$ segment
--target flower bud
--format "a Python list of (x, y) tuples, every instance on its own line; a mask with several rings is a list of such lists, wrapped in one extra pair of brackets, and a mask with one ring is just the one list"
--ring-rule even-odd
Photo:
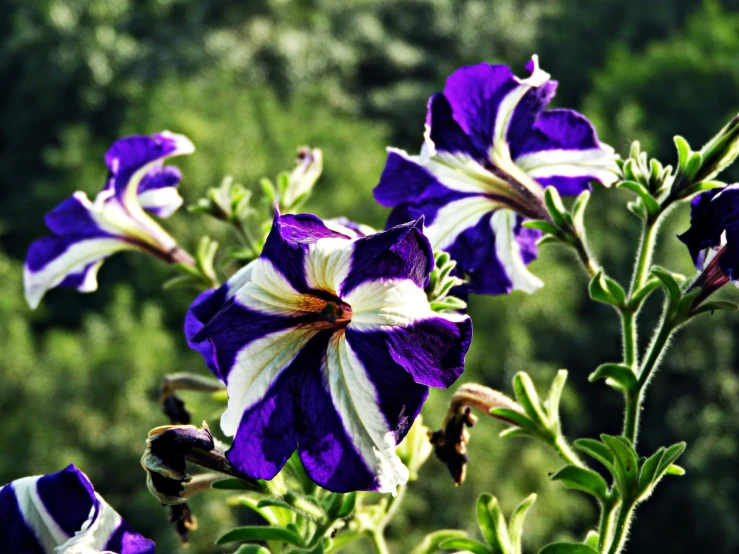
[(323, 165), (322, 150), (305, 146), (299, 148), (295, 167), (288, 177), (288, 185), (282, 196), (280, 204), (283, 209), (288, 210), (298, 207), (302, 202), (311, 192), (316, 182), (322, 173)]

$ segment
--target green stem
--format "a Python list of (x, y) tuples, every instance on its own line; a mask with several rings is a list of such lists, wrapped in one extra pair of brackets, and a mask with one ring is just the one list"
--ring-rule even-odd
[(591, 256), (583, 238), (579, 237), (578, 238), (577, 242), (573, 245), (587, 273), (592, 277), (596, 275), (600, 268), (597, 263)]
[(637, 438), (639, 417), (642, 407), (644, 392), (663, 354), (675, 327), (670, 319), (665, 315), (658, 331), (652, 342), (646, 359), (639, 373), (636, 387), (626, 395), (626, 409), (623, 435), (630, 440), (635, 448)]
[(585, 463), (581, 460), (569, 444), (564, 436), (560, 432), (551, 443), (552, 446), (562, 459), (567, 463), (583, 468), (587, 467)]
[(635, 312), (628, 308), (621, 311), (623, 342), (624, 363), (629, 366), (635, 369), (638, 362), (637, 355), (637, 350), (636, 346), (637, 338), (635, 323)]
[(630, 296), (645, 284), (651, 265), (652, 258), (660, 220), (659, 214), (654, 220), (647, 220), (645, 221), (639, 248), (639, 253), (633, 275), (630, 291)]
[(372, 530), (367, 533), (373, 545), (374, 549), (377, 554), (390, 554), (387, 544), (381, 530)]
[(404, 498), (407, 489), (407, 485), (398, 486), (398, 490), (395, 496), (391, 496), (388, 500), (388, 503), (386, 507), (385, 514), (378, 527), (379, 532), (383, 533), (386, 526), (391, 522)]
[(613, 530), (613, 516), (617, 504), (608, 501), (608, 503), (601, 504), (601, 512), (598, 535), (598, 552), (605, 552), (608, 547)]
[(621, 505), (615, 527), (613, 540), (606, 554), (620, 554), (628, 536), (628, 531), (633, 510), (633, 506)]

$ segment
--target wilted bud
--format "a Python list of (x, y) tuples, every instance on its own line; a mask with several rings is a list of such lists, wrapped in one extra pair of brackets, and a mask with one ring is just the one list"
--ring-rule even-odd
[(403, 463), (409, 469), (409, 480), (414, 482), (418, 477), (418, 471), (431, 454), (433, 448), (428, 438), (431, 430), (423, 424), (423, 417), (419, 415), (406, 436), (396, 450), (396, 453)]
[(187, 503), (175, 505), (170, 505), (170, 522), (175, 524), (175, 527), (182, 543), (186, 545), (189, 541), (189, 532), (197, 530), (198, 525), (197, 520), (190, 509)]
[(516, 423), (499, 415), (491, 414), (491, 410), (502, 408), (514, 411), (523, 414), (523, 408), (512, 399), (498, 391), (473, 383), (468, 383), (459, 388), (453, 396), (441, 430), (429, 434), (429, 438), (434, 447), (435, 454), (447, 467), (451, 473), (455, 486), (463, 483), (466, 475), (467, 451), (470, 435), (467, 429), (475, 424), (478, 419), (472, 413), (472, 407), (508, 423)]
[(707, 143), (703, 147), (700, 152), (702, 157), (702, 163), (694, 179), (695, 182), (710, 180), (733, 163), (739, 153), (739, 115), (737, 115), (715, 136)]
[(280, 204), (282, 209), (287, 210), (297, 208), (307, 197), (311, 192), (315, 184), (322, 172), (323, 166), (322, 151), (316, 148), (312, 150), (309, 146), (299, 147), (295, 167), (288, 177), (287, 187), (282, 196)]

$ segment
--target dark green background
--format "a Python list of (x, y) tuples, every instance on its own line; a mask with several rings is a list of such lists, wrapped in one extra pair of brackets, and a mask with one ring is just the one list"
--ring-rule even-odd
[[(101, 156), (118, 136), (169, 129), (189, 135), (199, 150), (178, 163), (185, 173), (181, 191), (189, 203), (228, 174), (256, 190), (259, 178), (289, 168), (297, 145), (308, 144), (324, 149), (326, 171), (306, 209), (324, 217), (345, 215), (380, 228), (386, 215), (370, 194), (384, 165), (386, 144), (416, 150), (420, 144), (426, 99), (457, 66), (486, 60), (521, 67), (533, 52), (540, 55), (542, 67), (561, 83), (555, 105), (578, 108), (595, 122), (602, 138), (624, 155), (635, 138), (666, 163), (674, 162), (672, 135), (682, 133), (696, 148), (739, 109), (739, 4), (735, 1), (604, 0), (600, 1), (308, 0), (5, 0), (0, 3), (0, 297), (0, 484), (27, 474), (52, 472), (73, 461), (90, 475), (100, 492), (140, 531), (157, 540), (160, 553), (177, 552), (177, 542), (158, 503), (147, 493), (139, 461), (148, 429), (164, 422), (155, 403), (160, 376), (175, 371), (205, 372), (197, 355), (187, 350), (180, 328), (191, 294), (180, 290), (163, 296), (160, 286), (171, 270), (136, 253), (116, 256), (101, 269), (99, 292), (83, 296), (69, 290), (51, 291), (38, 311), (30, 312), (22, 297), (21, 260), (30, 241), (44, 234), (42, 215), (77, 189), (97, 193), (106, 176)], [(641, 445), (645, 452), (682, 439), (688, 441), (684, 478), (669, 478), (638, 512), (628, 552), (734, 552), (739, 549), (737, 461), (739, 400), (736, 347), (737, 316), (716, 314), (680, 332), (647, 398)], [(478, 381), (506, 391), (514, 373), (526, 369), (543, 388), (561, 366), (571, 371), (563, 406), (564, 429), (571, 437), (620, 432), (621, 398), (604, 386), (587, 384), (587, 374), (600, 363), (619, 359), (618, 323), (612, 310), (587, 300), (586, 280), (568, 253), (546, 246), (532, 268), (548, 285), (534, 295), (471, 299), (475, 336), (463, 381)], [(472, 432), (470, 477), (462, 488), (453, 488), (440, 462), (429, 460), (389, 535), (395, 552), (404, 554), (428, 531), (448, 526), (475, 531), (474, 498), (485, 490), (498, 496), (507, 512), (532, 490), (541, 496), (529, 518), (526, 547), (530, 553), (553, 539), (581, 538), (595, 524), (596, 512), (588, 499), (546, 479), (560, 463), (536, 443), (498, 440), (499, 422), (484, 419)], [(628, 194), (596, 189), (587, 218), (595, 252), (616, 278), (628, 279), (639, 226), (624, 207)], [(221, 492), (194, 502), (202, 529), (193, 535), (192, 552), (217, 552), (212, 541), (236, 521)], [(688, 256), (674, 236), (688, 226), (685, 206), (672, 214), (661, 235), (657, 262), (675, 271), (692, 272)], [(181, 212), (165, 225), (191, 250), (206, 231), (223, 240), (230, 238), (217, 223)], [(428, 423), (439, 424), (450, 392), (434, 390), (425, 412)], [(187, 396), (201, 418), (216, 428), (220, 407)], [(656, 294), (641, 320), (652, 325), (659, 306)]]

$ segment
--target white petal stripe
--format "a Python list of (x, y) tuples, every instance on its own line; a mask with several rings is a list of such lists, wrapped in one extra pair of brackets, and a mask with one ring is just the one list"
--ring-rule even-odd
[(352, 306), (352, 318), (349, 326), (360, 331), (378, 330), (387, 327), (407, 327), (416, 322), (437, 315), (431, 309), (425, 292), (412, 281), (408, 279), (370, 280), (357, 286), (346, 296), (345, 301)]
[(100, 512), (95, 520), (89, 520), (83, 527), (82, 532), (79, 532), (63, 545), (56, 550), (60, 554), (87, 554), (103, 552), (110, 538), (116, 531), (122, 523), (122, 517), (96, 493), (96, 497), (100, 503)]
[(496, 211), (491, 218), (491, 224), (495, 239), (495, 253), (497, 258), (503, 266), (506, 274), (511, 281), (513, 290), (519, 290), (530, 293), (543, 286), (543, 282), (535, 276), (529, 272), (521, 256), (520, 247), (515, 237), (514, 230), (516, 223), (516, 215), (513, 211), (502, 209)]
[[(97, 238), (84, 240), (71, 245), (60, 255), (38, 270), (32, 271), (25, 265), (24, 270), (24, 279), (26, 299), (32, 308), (36, 308), (47, 291), (61, 283), (67, 275), (81, 272), (88, 265), (121, 250), (137, 249), (133, 244), (114, 238)], [(97, 290), (96, 272), (98, 268), (94, 268), (80, 288), (84, 293)]]
[(306, 325), (272, 333), (251, 342), (238, 352), (234, 364), (227, 377), (228, 406), (221, 419), (221, 428), (227, 436), (235, 435), (244, 412), (263, 398), (270, 386), (284, 369), (288, 367), (301, 350), (318, 331), (316, 326)]
[(424, 232), (430, 241), (434, 250), (444, 250), (452, 244), (462, 232), (476, 225), (483, 216), (502, 205), (484, 196), (473, 196), (451, 202), (439, 210), (435, 218), (426, 228)]
[(323, 238), (310, 245), (304, 261), (306, 281), (309, 288), (322, 290), (337, 294), (341, 285), (350, 271), (351, 259), (353, 251), (353, 241), (341, 238)]
[(394, 493), (397, 487), (408, 481), (408, 471), (395, 453), (395, 440), (377, 403), (375, 387), (366, 374), (364, 368), (346, 340), (345, 333), (336, 333), (330, 340), (323, 372), (328, 384), (333, 403), (341, 418), (344, 428), (362, 459), (378, 478), (379, 492)]
[(609, 169), (614, 167), (616, 156), (615, 152), (610, 146), (602, 145), (603, 147), (583, 150), (568, 150), (562, 149), (541, 151), (523, 155), (515, 160), (516, 164), (533, 178), (542, 178), (554, 176), (573, 177), (584, 177), (591, 176), (602, 181), (604, 185), (608, 186), (617, 180), (616, 174)]
[(258, 312), (274, 315), (295, 316), (301, 314), (300, 305), (305, 296), (296, 291), (284, 275), (268, 260), (264, 258), (259, 258), (252, 263), (249, 272), (235, 274), (233, 284), (235, 289), (243, 280), (252, 279), (235, 291), (233, 295), (240, 304)]
[(41, 476), (36, 476), (18, 479), (9, 485), (14, 491), (23, 518), (46, 552), (55, 552), (56, 547), (65, 543), (70, 537), (61, 528), (47, 510), (37, 491), (37, 482)]

